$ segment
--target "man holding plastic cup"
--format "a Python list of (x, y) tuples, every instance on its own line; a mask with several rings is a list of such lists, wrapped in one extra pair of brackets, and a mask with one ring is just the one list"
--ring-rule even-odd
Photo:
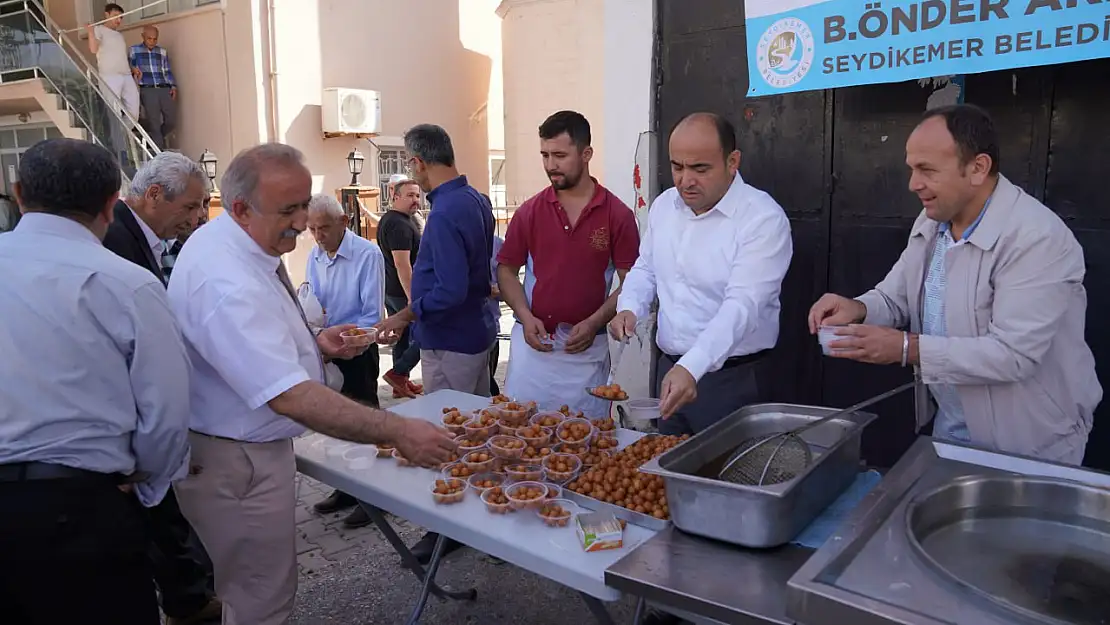
[(961, 105), (930, 110), (910, 136), (906, 148), (910, 190), (919, 196), (924, 208), (912, 227), (906, 249), (881, 283), (855, 300), (827, 293), (814, 304), (809, 315), (810, 332), (818, 333), (823, 326), (835, 326), (836, 339), (828, 343), (831, 356), (876, 364), (913, 365), (936, 404), (932, 436), (1068, 464), (1082, 462), (1094, 411), (1102, 396), (1091, 352), (1084, 340), (1086, 305), (1083, 250), (1064, 222), (1052, 211), (999, 174), (999, 143), (991, 118), (977, 106)]
[(729, 121), (713, 113), (693, 113), (679, 122), (669, 138), (669, 157), (675, 185), (658, 196), (649, 210), (649, 222), (636, 264), (630, 272), (617, 304), (619, 312), (609, 327), (618, 340), (633, 335), (638, 320), (646, 316), (656, 295), (659, 301), (657, 342), (661, 353), (656, 370), (660, 404), (660, 431), (666, 434), (696, 434), (744, 406), (766, 400), (768, 355), (778, 340), (781, 284), (792, 259), (790, 224), (783, 210), (770, 195), (747, 184), (738, 172), (740, 153), (736, 148), (736, 130)]
[[(384, 288), (384, 257), (379, 247), (348, 229), (348, 215), (333, 195), (315, 193), (309, 201), (307, 226), (317, 244), (309, 255), (306, 268), (306, 276), (314, 294), (326, 313), (327, 326), (354, 325), (363, 329), (371, 327), (382, 319)], [(377, 384), (379, 368), (379, 352), (376, 344), (371, 344), (360, 354), (347, 359), (337, 358), (332, 360), (343, 375), (342, 393), (352, 399), (376, 408), (380, 407)], [(352, 495), (337, 490), (313, 507), (316, 511), (324, 513), (351, 507), (352, 511), (343, 521), (344, 527), (355, 528), (370, 525), (371, 518)]]
[[(510, 355), (505, 391), (509, 396), (523, 400), (532, 400), (547, 408), (564, 404), (591, 417), (609, 416), (609, 402), (587, 394), (585, 389), (605, 384), (609, 371), (609, 347), (604, 328), (616, 311), (616, 293), (610, 294), (614, 272), (622, 283), (636, 259), (639, 236), (634, 212), (588, 174), (592, 153), (589, 121), (578, 112), (562, 110), (550, 116), (539, 128), (541, 155), (551, 186), (525, 202), (514, 214), (499, 253), (497, 279), (502, 298), (513, 310), (516, 318), (511, 334)], [(523, 287), (517, 276), (522, 266), (527, 266)]]

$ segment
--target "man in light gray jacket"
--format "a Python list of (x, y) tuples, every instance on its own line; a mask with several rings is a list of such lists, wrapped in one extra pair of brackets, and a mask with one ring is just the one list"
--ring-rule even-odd
[(1084, 251), (1060, 217), (999, 174), (999, 146), (993, 123), (984, 111), (968, 104), (930, 110), (907, 141), (907, 164), (911, 170), (909, 188), (921, 199), (924, 209), (911, 229), (908, 245), (885, 279), (870, 291), (854, 299), (826, 293), (811, 309), (809, 319), (811, 333), (823, 325), (845, 325), (835, 331), (844, 338), (830, 344), (835, 356), (869, 363), (915, 365), (937, 406), (932, 435), (1005, 452), (1076, 465), (1082, 462), (1095, 408), (1103, 396), (1093, 357), (1084, 337), (1086, 307)]

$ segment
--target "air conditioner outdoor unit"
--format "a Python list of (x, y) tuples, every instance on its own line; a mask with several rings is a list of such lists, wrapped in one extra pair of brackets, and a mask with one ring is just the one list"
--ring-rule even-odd
[(381, 104), (379, 92), (370, 90), (343, 88), (324, 88), (322, 100), (322, 126), (325, 134), (379, 134), (381, 125)]

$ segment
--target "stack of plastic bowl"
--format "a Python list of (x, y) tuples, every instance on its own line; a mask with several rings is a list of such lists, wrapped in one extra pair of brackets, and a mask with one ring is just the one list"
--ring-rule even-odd
[(566, 344), (566, 342), (570, 337), (573, 326), (567, 323), (559, 323), (553, 335), (553, 349), (556, 351), (564, 351)]

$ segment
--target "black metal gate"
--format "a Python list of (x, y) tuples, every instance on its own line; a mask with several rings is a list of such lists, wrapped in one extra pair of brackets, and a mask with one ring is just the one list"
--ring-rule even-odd
[[(901, 252), (921, 205), (907, 189), (904, 143), (924, 111), (934, 88), (915, 81), (748, 99), (746, 40), (742, 0), (658, 0), (656, 44), (658, 171), (661, 189), (672, 185), (666, 154), (669, 129), (684, 115), (701, 109), (724, 114), (737, 126), (742, 157), (741, 171), (746, 180), (774, 196), (788, 213), (793, 229), (795, 256), (784, 284), (782, 326), (777, 354), (777, 400), (844, 407), (910, 379), (906, 370), (823, 359), (804, 322), (810, 305), (826, 290), (856, 296), (880, 281)], [(1085, 249), (1087, 265), (1088, 339), (1101, 372), (1110, 366), (1110, 329), (1098, 322), (1110, 302), (1102, 287), (1110, 281), (1110, 204), (1099, 180), (1110, 172), (1110, 59), (1056, 66), (966, 76), (965, 100), (985, 107), (993, 114), (1002, 140), (1002, 173), (1064, 217)], [(870, 426), (864, 438), (864, 454), (871, 463), (890, 465), (914, 439), (912, 401), (907, 395), (882, 402), (874, 411), (884, 417)], [(1088, 448), (1086, 464), (1110, 470), (1110, 398), (1101, 404)]]

